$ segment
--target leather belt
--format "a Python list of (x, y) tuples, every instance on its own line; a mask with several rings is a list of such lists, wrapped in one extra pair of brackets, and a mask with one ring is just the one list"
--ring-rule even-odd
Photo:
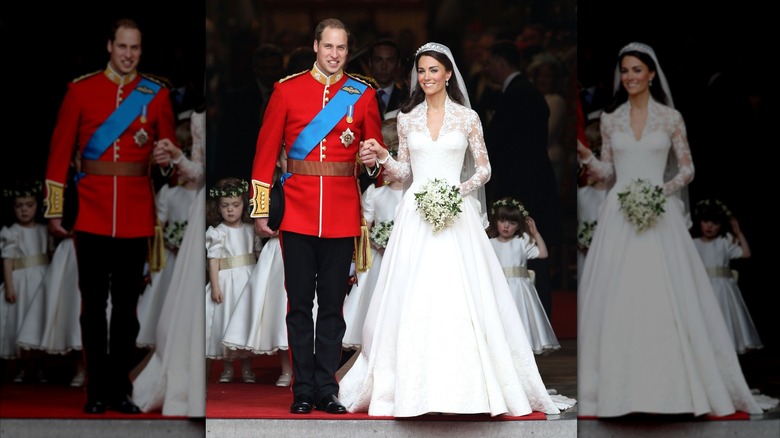
[(83, 160), (81, 163), (81, 169), (84, 173), (96, 175), (109, 176), (145, 176), (149, 175), (149, 167), (148, 162), (115, 162), (95, 160)]
[(222, 270), (235, 268), (248, 265), (252, 265), (256, 263), (256, 257), (251, 253), (246, 254), (222, 258), (219, 259), (219, 270)]
[(43, 265), (47, 265), (49, 261), (48, 255), (44, 253), (39, 254), (15, 258), (13, 258), (13, 266), (12, 270), (17, 270)]
[(287, 159), (287, 171), (294, 174), (317, 176), (356, 176), (357, 162), (324, 162)]

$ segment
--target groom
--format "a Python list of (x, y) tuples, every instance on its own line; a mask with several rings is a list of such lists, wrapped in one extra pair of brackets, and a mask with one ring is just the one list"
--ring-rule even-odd
[[(284, 183), (284, 216), (279, 227), (279, 236), (283, 254), (286, 292), (288, 299), (287, 329), (293, 369), (293, 402), (289, 412), (306, 415), (314, 408), (333, 414), (346, 414), (346, 409), (337, 398), (339, 387), (335, 375), (340, 363), (342, 341), (346, 327), (342, 312), (356, 239), (360, 234), (361, 216), (359, 191), (356, 179), (359, 167), (356, 158), (361, 141), (372, 138), (381, 140), (381, 122), (374, 89), (365, 82), (342, 72), (348, 55), (349, 33), (342, 21), (327, 18), (317, 25), (313, 44), (316, 60), (311, 70), (292, 75), (278, 82), (271, 96), (257, 141), (252, 176), (252, 206), (251, 217), (255, 218), (255, 230), (261, 237), (276, 234), (268, 226), (270, 188), (276, 161), (283, 143), (286, 149), (289, 176)], [(311, 315), (316, 291), (318, 305), (316, 327)]]

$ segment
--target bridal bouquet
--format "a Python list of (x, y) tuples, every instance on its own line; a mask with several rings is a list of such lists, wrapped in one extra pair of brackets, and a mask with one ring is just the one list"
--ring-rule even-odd
[(422, 215), (425, 220), (432, 224), (436, 233), (450, 226), (461, 211), (463, 200), (458, 187), (454, 185), (450, 185), (447, 181), (439, 179), (434, 179), (423, 186), (421, 191), (415, 193), (415, 198), (418, 210)]
[(581, 222), (578, 226), (577, 234), (578, 244), (579, 249), (583, 250), (587, 250), (590, 246), (597, 223), (596, 219), (592, 221), (585, 221)]
[(166, 224), (164, 232), (164, 239), (166, 247), (174, 251), (178, 250), (181, 244), (185, 231), (186, 231), (187, 221), (171, 221)]
[(377, 246), (381, 248), (385, 248), (388, 242), (394, 223), (393, 221), (382, 221), (372, 227), (370, 233), (370, 238)]
[(629, 183), (623, 191), (617, 194), (621, 209), (624, 213), (627, 219), (634, 225), (639, 233), (651, 227), (657, 219), (664, 211), (665, 198), (662, 187), (653, 184), (649, 181), (644, 179), (637, 179)]

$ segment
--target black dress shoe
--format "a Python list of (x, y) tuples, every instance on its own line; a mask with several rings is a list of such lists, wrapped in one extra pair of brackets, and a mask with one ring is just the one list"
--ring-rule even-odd
[(312, 411), (312, 407), (313, 403), (311, 397), (306, 395), (301, 395), (295, 397), (293, 402), (290, 408), (290, 413), (297, 414), (308, 414)]
[(110, 409), (125, 414), (140, 414), (141, 412), (140, 408), (128, 397), (124, 397), (110, 404)]
[(107, 408), (105, 403), (101, 401), (89, 400), (85, 405), (83, 411), (87, 414), (101, 414), (105, 413)]
[(343, 414), (347, 413), (347, 409), (338, 399), (335, 394), (331, 394), (324, 397), (317, 403), (316, 409), (319, 411), (325, 411), (331, 414)]

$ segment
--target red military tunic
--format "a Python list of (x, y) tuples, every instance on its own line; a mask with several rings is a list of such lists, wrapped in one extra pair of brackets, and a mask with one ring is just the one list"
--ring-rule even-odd
[[(254, 205), (252, 217), (268, 217), (268, 204), (259, 200), (264, 196), (268, 196), (268, 187), (273, 184), (274, 169), (283, 143), (288, 153), (290, 148), (300, 133), (345, 83), (348, 75), (340, 72), (328, 77), (315, 68), (311, 70), (283, 79), (276, 84), (267, 107), (257, 142), (252, 175), (252, 198)], [(285, 202), (285, 212), (279, 230), (327, 238), (359, 236), (361, 222), (359, 190), (354, 176), (319, 176), (294, 174), (284, 182)], [(349, 122), (345, 114), (331, 131), (313, 148), (303, 161), (336, 162), (356, 162), (360, 141), (373, 138), (382, 144), (381, 123), (374, 89), (369, 85), (354, 105), (353, 121)], [(353, 133), (354, 141), (347, 146), (342, 141), (342, 134), (348, 129)], [(349, 76), (364, 83), (360, 78)]]
[[(69, 165), (77, 148), (80, 156), (95, 131), (134, 89), (142, 78), (136, 71), (122, 78), (110, 68), (78, 79), (70, 83), (59, 112), (51, 143), (46, 174), (46, 210), (44, 216), (48, 218), (62, 217), (63, 189), (67, 178)], [(79, 207), (74, 230), (112, 237), (127, 238), (150, 236), (154, 234), (154, 195), (149, 176), (119, 176), (86, 174), (78, 182)], [(129, 126), (102, 154), (97, 161), (118, 162), (142, 162), (148, 165), (154, 142), (159, 139), (167, 138), (176, 143), (175, 122), (167, 88), (163, 86), (148, 104), (146, 120), (139, 116), (134, 119)], [(146, 134), (146, 142), (143, 135), (137, 135), (142, 129)], [(158, 79), (143, 77), (159, 83)]]

